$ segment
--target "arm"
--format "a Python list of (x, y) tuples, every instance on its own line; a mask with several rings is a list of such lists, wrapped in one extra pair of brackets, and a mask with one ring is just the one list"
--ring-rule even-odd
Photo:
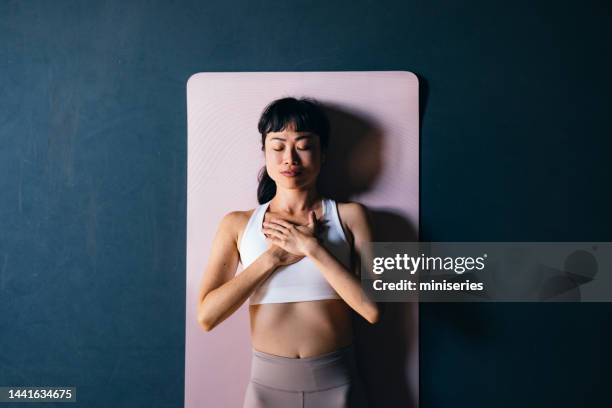
[(302, 259), (286, 253), (276, 246), (272, 246), (237, 276), (235, 274), (239, 261), (239, 253), (237, 247), (237, 240), (241, 217), (240, 212), (233, 212), (226, 215), (221, 222), (213, 242), (211, 253), (202, 281), (198, 300), (197, 319), (201, 327), (208, 332), (237, 310), (253, 292), (259, 283), (266, 279), (278, 266)]
[(379, 319), (379, 312), (377, 304), (369, 299), (362, 289), (359, 277), (361, 265), (361, 260), (370, 256), (370, 247), (371, 235), (365, 207), (357, 203), (345, 204), (344, 218), (354, 238), (355, 260), (355, 273), (352, 273), (343, 265), (323, 246), (318, 242), (307, 249), (307, 255), (321, 271), (330, 284), (347, 304), (370, 323), (376, 323)]

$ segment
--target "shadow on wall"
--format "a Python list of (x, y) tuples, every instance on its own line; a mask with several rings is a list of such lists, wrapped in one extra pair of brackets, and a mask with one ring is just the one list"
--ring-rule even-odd
[[(419, 357), (410, 354), (417, 342), (415, 303), (380, 303), (379, 307), (381, 311), (381, 318), (377, 324), (371, 325), (358, 316), (354, 314), (355, 343), (358, 366), (366, 387), (370, 406), (375, 407), (416, 407), (416, 396), (412, 394), (410, 384), (417, 384), (416, 379), (408, 378), (410, 359)], [(331, 134), (327, 160), (321, 171), (318, 187), (321, 193), (340, 202), (350, 201), (353, 197), (371, 189), (383, 168), (382, 157), (384, 134), (376, 124), (367, 119), (348, 112), (337, 106), (327, 105), (326, 110), (331, 126)], [(373, 241), (418, 241), (417, 229), (409, 221), (397, 213), (368, 209), (372, 228)]]

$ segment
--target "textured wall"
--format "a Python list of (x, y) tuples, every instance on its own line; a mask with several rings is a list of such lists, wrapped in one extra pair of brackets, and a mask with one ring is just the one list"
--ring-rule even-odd
[[(434, 241), (471, 240), (611, 241), (610, 150), (611, 38), (612, 30), (610, 4), (601, 1), (563, 2), (544, 0), (503, 2), (323, 1), (31, 1), (0, 1), (0, 313), (0, 385), (76, 384), (80, 407), (182, 406), (184, 393), (186, 202), (186, 81), (192, 73), (206, 71), (409, 70), (419, 75), (421, 95), (421, 238)], [(470, 406), (611, 406), (608, 384), (611, 339), (610, 304), (426, 305), (420, 308), (421, 400), (423, 407)]]

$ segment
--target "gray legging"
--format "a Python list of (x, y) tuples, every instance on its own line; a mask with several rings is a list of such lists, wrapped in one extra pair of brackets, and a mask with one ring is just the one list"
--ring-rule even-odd
[(266, 353), (253, 349), (251, 372), (251, 379), (246, 391), (243, 408), (366, 408), (367, 404), (364, 389), (357, 371), (354, 354), (354, 347), (350, 345), (326, 354), (303, 358), (292, 358), (279, 356)]

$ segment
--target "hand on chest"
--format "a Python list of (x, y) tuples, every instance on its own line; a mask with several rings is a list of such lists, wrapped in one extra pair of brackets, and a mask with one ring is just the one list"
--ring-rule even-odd
[[(310, 226), (310, 221), (307, 215), (303, 216), (297, 216), (284, 213), (278, 213), (269, 211), (264, 214), (263, 223), (270, 222), (274, 223), (277, 220), (282, 220), (290, 223), (297, 226)], [(315, 236), (321, 237), (325, 236), (326, 233), (329, 228), (329, 221), (321, 215), (317, 214), (316, 222), (314, 226), (314, 232)]]

